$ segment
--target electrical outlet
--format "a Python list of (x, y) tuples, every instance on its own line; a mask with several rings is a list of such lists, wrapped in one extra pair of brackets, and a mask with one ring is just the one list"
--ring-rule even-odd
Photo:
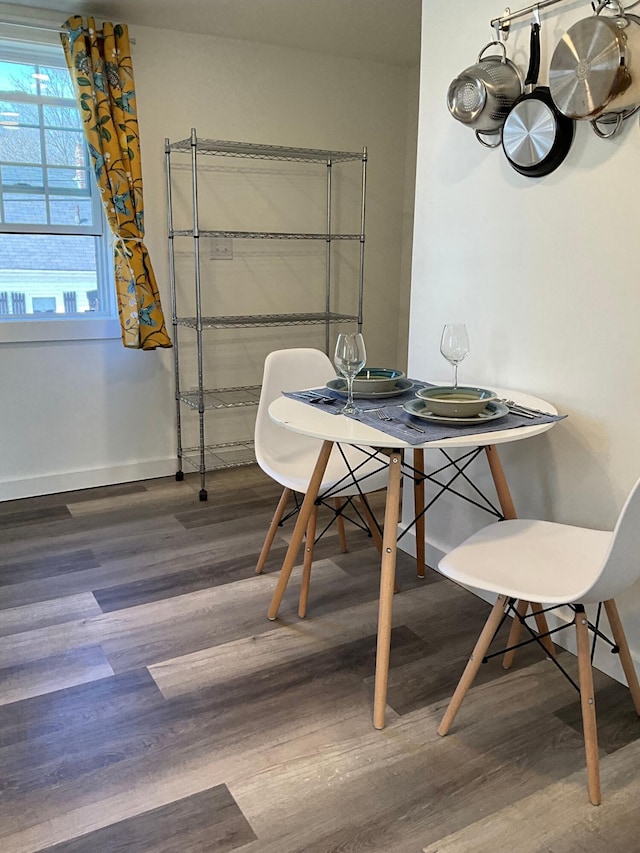
[(232, 238), (228, 237), (214, 237), (210, 239), (209, 248), (209, 260), (233, 260), (233, 249)]

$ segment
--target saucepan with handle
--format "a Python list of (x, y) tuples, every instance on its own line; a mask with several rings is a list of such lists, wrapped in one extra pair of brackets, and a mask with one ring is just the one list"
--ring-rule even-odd
[[(602, 0), (595, 9), (595, 14), (574, 24), (563, 36), (554, 51), (550, 62), (549, 85), (553, 100), (562, 113), (571, 118), (589, 120), (594, 131), (600, 137), (607, 138), (615, 135), (620, 129), (623, 121), (640, 109), (640, 18), (627, 12), (617, 0)], [(612, 7), (616, 10), (614, 17), (608, 17), (600, 13)], [(603, 130), (597, 122), (611, 126), (610, 130)]]

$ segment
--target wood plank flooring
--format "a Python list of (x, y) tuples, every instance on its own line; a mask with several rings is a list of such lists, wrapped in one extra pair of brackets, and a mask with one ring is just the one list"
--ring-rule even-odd
[(370, 537), (348, 526), (349, 553), (341, 555), (333, 528), (317, 545), (307, 619), (297, 618), (298, 565), (275, 623), (265, 617), (291, 530), (291, 521), (279, 530), (264, 575), (253, 571), (280, 489), (255, 467), (226, 470), (208, 478), (209, 501), (198, 502), (198, 479), (164, 479), (0, 503), (0, 852), (11, 853), (385, 853), (635, 853), (640, 850), (640, 730), (627, 689), (598, 672), (596, 680), (603, 795), (601, 808), (588, 805), (578, 696), (533, 646), (520, 651), (509, 673), (496, 658), (483, 666), (448, 738), (437, 737), (437, 726), (489, 606), (432, 571), (418, 581), (413, 560), (402, 553), (399, 558), (386, 729), (376, 732), (371, 723), (376, 634), (379, 561)]

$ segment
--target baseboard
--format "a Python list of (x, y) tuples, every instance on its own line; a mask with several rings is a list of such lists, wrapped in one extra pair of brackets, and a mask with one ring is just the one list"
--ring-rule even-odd
[(32, 478), (11, 480), (0, 483), (0, 501), (4, 501), (77, 490), (174, 475), (178, 467), (175, 458), (151, 460), (106, 468), (91, 469), (52, 474)]

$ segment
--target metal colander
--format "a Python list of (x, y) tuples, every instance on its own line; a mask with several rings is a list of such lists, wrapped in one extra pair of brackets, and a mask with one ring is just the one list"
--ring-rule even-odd
[(476, 78), (462, 75), (452, 82), (449, 92), (449, 108), (453, 116), (460, 121), (467, 123), (472, 121), (485, 104), (486, 98), (486, 91), (484, 85)]
[[(465, 70), (453, 80), (449, 87), (447, 98), (449, 111), (455, 119), (477, 130), (490, 133), (500, 129), (512, 105), (522, 92), (522, 82), (520, 74), (515, 65), (507, 59), (504, 45), (500, 42), (492, 42), (483, 48), (479, 55), (477, 64)], [(496, 44), (502, 49), (503, 55), (492, 55), (482, 59), (484, 52)]]

